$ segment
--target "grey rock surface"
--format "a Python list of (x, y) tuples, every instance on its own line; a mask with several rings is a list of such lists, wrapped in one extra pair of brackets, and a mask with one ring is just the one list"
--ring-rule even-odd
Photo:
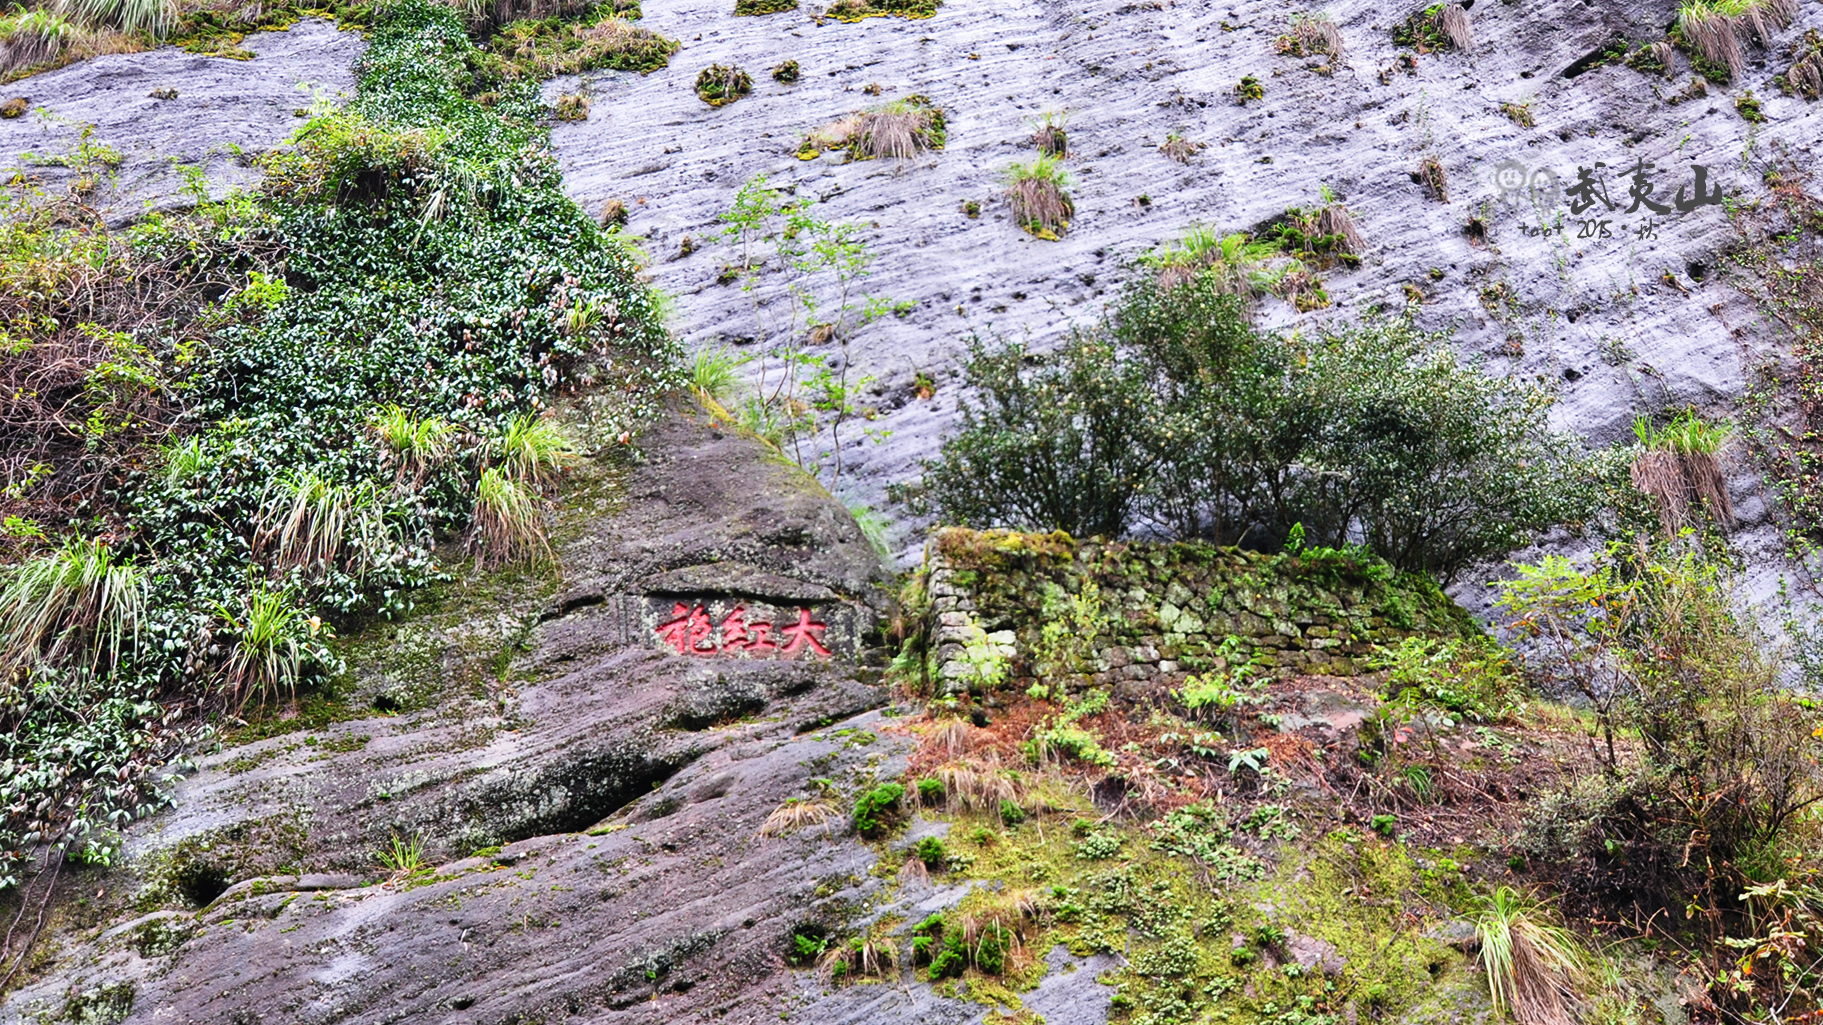
[[(287, 31), (250, 34), (241, 45), (256, 56), (248, 61), (197, 55), (169, 47), (149, 52), (101, 56), (0, 87), (0, 96), (28, 98), (32, 106), (23, 117), (0, 121), (0, 167), (21, 169), (52, 189), (68, 184), (77, 172), (41, 162), (73, 151), (87, 127), (94, 142), (118, 149), (124, 159), (99, 198), (111, 223), (129, 220), (146, 210), (192, 206), (179, 165), (201, 169), (212, 196), (257, 183), (260, 174), (252, 162), (261, 153), (283, 143), (304, 120), (300, 115), (318, 101), (337, 101), (353, 91), (352, 63), (364, 45), (358, 34), (340, 32), (324, 21), (306, 18)], [(170, 100), (153, 97), (157, 90), (175, 90)]]
[[(1603, 446), (1626, 437), (1635, 414), (1690, 404), (1718, 417), (1732, 415), (1756, 361), (1781, 359), (1790, 340), (1727, 280), (1718, 253), (1733, 235), (1720, 205), (1649, 220), (1627, 212), (1628, 173), (1639, 159), (1653, 163), (1654, 198), (1665, 201), (1703, 163), (1731, 196), (1754, 197), (1770, 160), (1813, 167), (1823, 138), (1823, 108), (1783, 94), (1770, 82), (1790, 41), (1823, 24), (1823, 7), (1808, 3), (1770, 51), (1753, 49), (1742, 81), (1693, 102), (1668, 103), (1691, 79), (1682, 55), (1670, 81), (1614, 64), (1566, 76), (1612, 38), (1659, 39), (1675, 14), (1670, 0), (1475, 4), (1473, 51), (1419, 55), (1415, 71), (1396, 70), (1391, 30), (1410, 10), (1362, 2), (1322, 4), (1345, 38), (1346, 60), (1327, 78), (1272, 46), (1301, 7), (1266, 1), (1094, 0), (1074, 4), (946, 2), (930, 20), (817, 21), (821, 3), (765, 18), (733, 18), (725, 0), (651, 0), (645, 24), (685, 42), (669, 68), (646, 76), (607, 72), (550, 83), (547, 90), (591, 93), (593, 116), (554, 129), (569, 192), (592, 211), (617, 198), (632, 211), (627, 230), (653, 254), (656, 284), (678, 295), (679, 329), (692, 346), (758, 350), (750, 295), (715, 280), (734, 252), (711, 241), (737, 188), (756, 171), (819, 201), (820, 216), (860, 222), (877, 258), (867, 290), (917, 304), (909, 316), (869, 324), (851, 343), (853, 373), (878, 378), (867, 398), (886, 441), (847, 437), (846, 476), (831, 485), (840, 496), (886, 509), (902, 561), (916, 561), (924, 526), (884, 500), (887, 485), (912, 480), (955, 420), (959, 363), (971, 334), (1023, 338), (1043, 350), (1100, 316), (1121, 283), (1123, 262), (1197, 224), (1244, 231), (1334, 189), (1354, 212), (1372, 247), (1361, 269), (1326, 275), (1335, 307), (1302, 315), (1274, 299), (1262, 313), (1267, 325), (1301, 328), (1405, 305), (1404, 285), (1421, 291), (1420, 324), (1454, 329), (1458, 348), (1494, 374), (1544, 379), (1560, 391), (1555, 421)], [(948, 147), (912, 160), (799, 161), (793, 153), (806, 132), (852, 110), (920, 93), (949, 111)], [(1015, 228), (998, 197), (1004, 167), (1032, 157), (1033, 118), (1066, 109), (1078, 216), (1061, 242), (1040, 241)], [(1756, 474), (1736, 450), (1733, 481), (1749, 600), (1766, 610), (1788, 568)], [(1612, 238), (1585, 238), (1560, 195), (1505, 190), (1495, 176), (1508, 161), (1569, 186), (1580, 168), (1606, 164)], [(695, 73), (713, 62), (743, 66), (756, 80), (752, 96), (712, 109), (691, 92)], [(1431, 200), (1413, 178), (1423, 157), (1434, 156), (1447, 172), (1449, 202)], [(1170, 132), (1208, 146), (1185, 166), (1157, 151)], [(1752, 89), (1767, 119), (1753, 126), (1736, 114), (1733, 99)], [(1264, 82), (1265, 100), (1240, 106), (1233, 88), (1247, 74)], [(777, 84), (765, 72), (785, 58), (801, 63), (800, 82)], [(1500, 111), (1501, 102), (1528, 103), (1537, 127), (1523, 128)], [(1477, 613), (1488, 612), (1485, 588), (1464, 585), (1457, 593)], [(913, 396), (916, 373), (938, 383), (933, 399)], [(969, 199), (983, 204), (978, 221), (961, 210)], [(1498, 287), (1514, 300), (1481, 300)]]

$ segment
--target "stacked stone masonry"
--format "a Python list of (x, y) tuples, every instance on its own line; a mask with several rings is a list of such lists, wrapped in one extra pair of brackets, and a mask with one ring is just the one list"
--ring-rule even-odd
[(1376, 647), (1414, 636), (1449, 638), (1480, 633), (1474, 621), (1429, 579), (1395, 572), (1383, 563), (1351, 553), (1266, 554), (1193, 542), (1078, 542), (1059, 532), (1047, 535), (954, 528), (940, 532), (927, 550), (925, 571), (938, 676), (952, 692), (968, 689), (985, 651), (1008, 658), (1006, 686), (1064, 682), (1072, 690), (1103, 686), (1133, 697), (1160, 686), (1176, 686), (1190, 673), (1231, 670), (1246, 662), (1267, 670), (1350, 676), (1367, 670)]

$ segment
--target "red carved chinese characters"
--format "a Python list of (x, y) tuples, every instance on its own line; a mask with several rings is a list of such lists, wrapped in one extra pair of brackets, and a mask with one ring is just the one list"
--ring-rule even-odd
[(822, 641), (828, 624), (811, 619), (811, 609), (799, 608), (796, 622), (777, 629), (777, 635), (783, 643), (773, 640), (775, 624), (763, 620), (750, 622), (746, 607), (738, 604), (716, 626), (702, 604), (691, 606), (679, 602), (674, 604), (671, 619), (660, 624), (655, 631), (663, 643), (680, 654), (712, 657), (718, 655), (773, 656), (795, 656), (801, 650), (808, 650), (813, 658), (826, 659), (832, 656), (830, 650)]

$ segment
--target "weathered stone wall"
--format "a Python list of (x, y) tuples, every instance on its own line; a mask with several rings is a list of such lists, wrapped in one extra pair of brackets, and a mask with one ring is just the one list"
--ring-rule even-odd
[(1383, 563), (1336, 554), (1272, 555), (1198, 543), (1078, 542), (1061, 533), (1046, 535), (952, 529), (941, 532), (927, 550), (926, 573), (939, 677), (950, 690), (964, 690), (978, 671), (968, 658), (971, 643), (978, 658), (988, 644), (1010, 659), (1005, 684), (1020, 687), (1064, 677), (1073, 688), (1105, 685), (1132, 696), (1158, 685), (1176, 685), (1191, 673), (1252, 661), (1264, 667), (1309, 673), (1351, 676), (1364, 670), (1375, 645), (1420, 635), (1452, 637), (1478, 633), (1473, 619), (1427, 578), (1397, 573)]

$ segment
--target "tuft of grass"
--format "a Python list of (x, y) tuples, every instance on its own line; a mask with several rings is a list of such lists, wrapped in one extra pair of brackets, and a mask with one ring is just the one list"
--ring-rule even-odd
[(512, 418), (493, 444), (493, 455), (497, 466), (516, 482), (533, 489), (549, 482), (576, 463), (578, 454), (569, 438), (553, 420), (530, 413)]
[(798, 0), (736, 0), (733, 11), (736, 16), (762, 16), (794, 10), (798, 8)]
[(1744, 62), (1741, 37), (1745, 35), (1763, 47), (1770, 47), (1775, 33), (1789, 25), (1797, 16), (1798, 0), (1684, 0), (1678, 8), (1673, 35), (1708, 65), (1697, 67), (1706, 77), (1712, 74), (1732, 80), (1740, 76)]
[(860, 115), (853, 136), (853, 150), (857, 158), (910, 158), (921, 152), (943, 148), (946, 137), (946, 124), (943, 111), (923, 96), (911, 96)]
[(602, 69), (644, 73), (664, 68), (682, 43), (662, 36), (619, 16), (604, 16), (593, 24), (564, 23), (554, 20), (522, 20), (506, 24), (490, 44), (491, 51), (507, 59), (507, 74), (541, 79)]
[(551, 556), (543, 525), (544, 503), (535, 490), (499, 467), (490, 467), (482, 472), (476, 483), (471, 535), (469, 545), (477, 560), (485, 565), (497, 567), (540, 555)]
[(170, 444), (164, 450), (165, 468), (164, 477), (168, 486), (178, 489), (186, 487), (203, 475), (214, 464), (200, 436), (193, 436)]
[(1264, 96), (1264, 90), (1263, 83), (1255, 76), (1249, 75), (1243, 77), (1235, 87), (1235, 92), (1238, 98), (1238, 102), (1243, 106), (1250, 101), (1262, 100)]
[(439, 417), (417, 417), (397, 404), (390, 404), (375, 411), (369, 422), (370, 435), (380, 444), (384, 459), (394, 464), (396, 479), (402, 483), (408, 480), (415, 485), (420, 483), (449, 458), (453, 450), (453, 426)]
[(618, 198), (610, 198), (603, 205), (598, 221), (602, 228), (611, 230), (624, 227), (628, 220), (628, 210), (624, 201)]
[(771, 74), (774, 80), (784, 84), (790, 84), (798, 81), (801, 74), (799, 62), (795, 60), (786, 60), (773, 68)]
[(262, 701), (282, 693), (293, 697), (303, 668), (304, 640), (318, 629), (285, 591), (259, 588), (243, 596), (240, 610), (217, 607), (234, 637), (219, 673), (224, 692), (240, 707), (255, 697)]
[(57, 549), (8, 568), (0, 592), (0, 670), (0, 682), (39, 663), (72, 664), (93, 673), (118, 661), (123, 647), (137, 639), (145, 614), (147, 576), (139, 567), (117, 563), (110, 547), (101, 541), (72, 541)]
[(1564, 928), (1546, 923), (1540, 904), (1503, 885), (1486, 899), (1475, 923), (1492, 1002), (1497, 1010), (1506, 1010), (1522, 1025), (1572, 1025), (1577, 1019), (1578, 987), (1587, 977), (1586, 963), (1574, 939)]
[(1472, 50), (1473, 44), (1472, 32), (1468, 12), (1459, 4), (1453, 2), (1445, 4), (1435, 17), (1438, 29), (1449, 39), (1456, 49), (1465, 52)]
[(1211, 277), (1221, 291), (1250, 301), (1273, 290), (1282, 274), (1271, 265), (1280, 250), (1273, 243), (1252, 241), (1246, 233), (1221, 234), (1207, 227), (1196, 225), (1187, 230), (1182, 239), (1146, 254), (1140, 261), (1154, 270), (1160, 288), (1171, 289), (1204, 275)]
[(716, 64), (702, 70), (696, 79), (694, 89), (699, 98), (712, 107), (723, 106), (751, 93), (753, 84), (750, 75), (740, 68)]
[(760, 828), (759, 836), (781, 836), (811, 826), (824, 824), (836, 815), (836, 809), (829, 803), (818, 799), (793, 797), (788, 799), (770, 813)]
[(162, 39), (170, 30), (176, 18), (176, 8), (172, 0), (58, 0), (58, 14), (91, 27), (110, 27), (129, 34), (146, 33)]
[(315, 568), (322, 569), (339, 565), (345, 547), (354, 547), (357, 557), (376, 552), (384, 545), (384, 511), (371, 485), (339, 485), (306, 468), (287, 475), (268, 486), (256, 523), (254, 550), (269, 555), (273, 569)]
[(1654, 427), (1648, 417), (1635, 418), (1634, 429), (1638, 447), (1630, 468), (1630, 479), (1636, 488), (1651, 498), (1667, 535), (1674, 535), (1690, 524), (1689, 507), (1693, 500), (1707, 506), (1717, 523), (1728, 529), (1735, 524), (1731, 501), (1720, 465), (1719, 452), (1732, 434), (1729, 424), (1704, 422), (1693, 410), (1685, 409), (1662, 428)]
[(1041, 156), (1030, 163), (1015, 163), (1003, 174), (1007, 185), (1004, 194), (1018, 223), (1036, 237), (1055, 240), (1066, 230), (1075, 208), (1068, 192), (1072, 181), (1057, 157)]
[(1782, 86), (1787, 92), (1800, 96), (1809, 102), (1823, 98), (1823, 33), (1815, 29), (1806, 30), (1803, 39), (1792, 47), (1793, 63), (1782, 76)]
[(390, 871), (395, 881), (416, 874), (426, 868), (423, 859), (425, 845), (422, 837), (414, 834), (410, 839), (403, 839), (395, 835), (390, 840), (389, 849), (380, 852), (379, 858), (381, 865)]

